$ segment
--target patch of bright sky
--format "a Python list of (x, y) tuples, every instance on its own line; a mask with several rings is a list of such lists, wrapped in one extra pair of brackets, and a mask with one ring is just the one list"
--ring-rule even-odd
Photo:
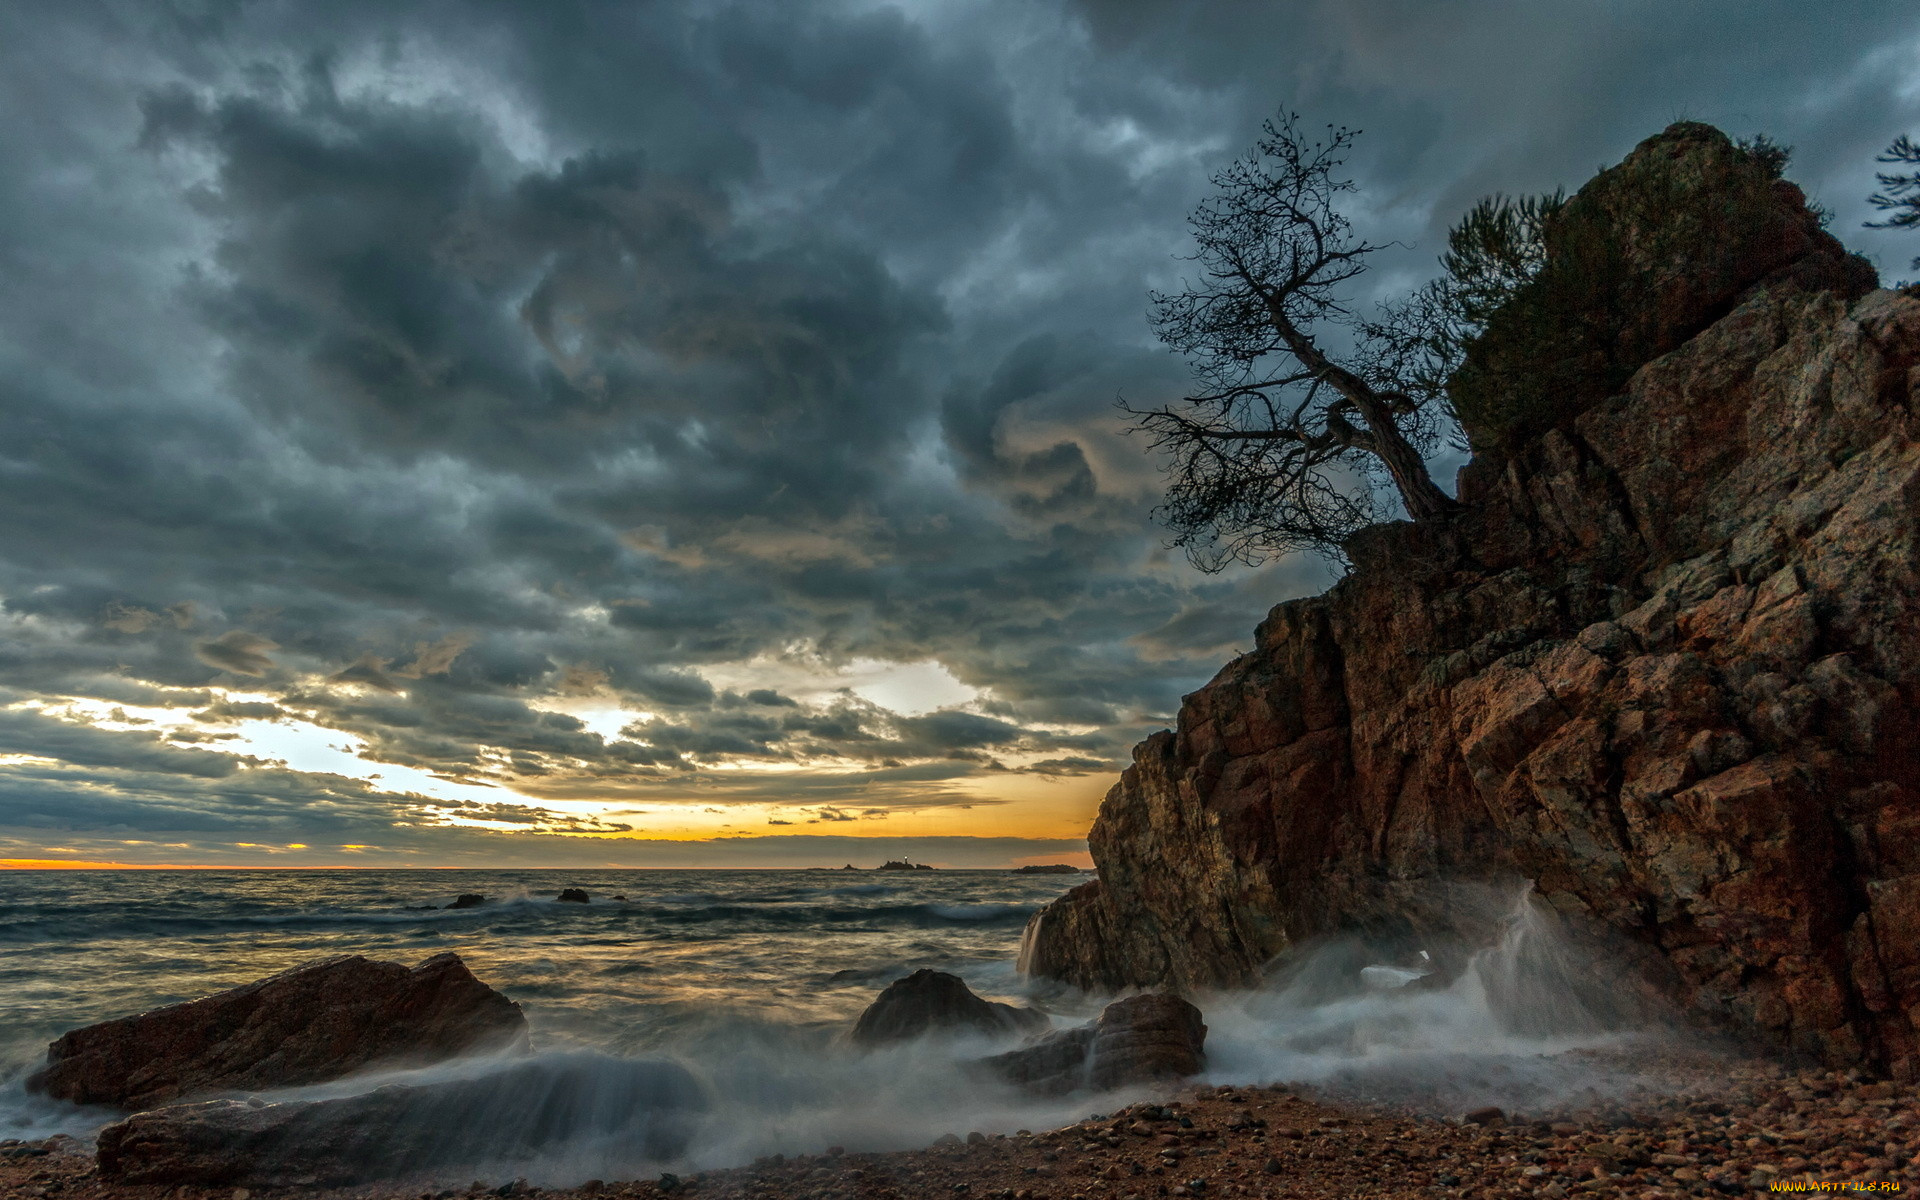
[[(289, 769), (368, 781), (380, 792), (454, 801), (520, 805), (633, 824), (635, 836), (696, 839), (745, 830), (761, 830), (776, 816), (793, 825), (806, 825), (820, 806), (780, 802), (714, 805), (710, 800), (667, 800), (638, 807), (596, 800), (532, 799), (508, 788), (448, 781), (415, 768), (363, 759), (364, 744), (347, 734), (302, 721), (244, 720), (217, 727), (220, 732), (238, 735), (206, 748), (209, 752), (252, 756), (284, 764)], [(165, 735), (176, 730), (204, 734), (208, 728), (178, 709), (110, 704), (82, 697), (30, 705), (50, 716), (108, 729)], [(934, 673), (924, 669), (931, 664), (869, 664), (867, 672), (853, 671), (846, 678), (876, 680), (878, 688), (924, 696), (929, 689), (974, 695), (941, 669)], [(455, 812), (439, 814), (449, 824), (517, 831), (526, 825)], [(595, 713), (573, 712), (603, 730), (648, 715), (608, 709)], [(710, 769), (793, 770), (792, 764), (737, 763), (710, 765)], [(925, 822), (924, 814), (886, 813), (880, 823), (898, 817), (911, 826)], [(31, 756), (7, 756), (0, 765), (36, 765), (47, 760)], [(269, 696), (230, 692), (224, 698), (236, 702), (270, 700)], [(968, 832), (963, 828), (943, 828), (953, 820), (946, 815), (938, 832)]]
[[(365, 745), (349, 735), (304, 721), (249, 720), (218, 726), (218, 732), (238, 735), (215, 744), (213, 752), (253, 756), (282, 763), (291, 770), (334, 775), (377, 783), (382, 791), (414, 794), (437, 799), (534, 804), (528, 799), (503, 789), (444, 780), (416, 768), (372, 761), (360, 756)], [(48, 715), (83, 721), (102, 728), (167, 733), (176, 729), (205, 733), (208, 728), (177, 709), (120, 705), (76, 698), (45, 710)], [(233, 702), (270, 701), (272, 697), (231, 692), (225, 697)]]
[(498, 788), (447, 781), (417, 768), (372, 761), (361, 756), (365, 745), (351, 736), (303, 721), (244, 720), (231, 727), (239, 737), (223, 746), (283, 761), (289, 768), (299, 771), (334, 774), (380, 783), (382, 790), (413, 793), (437, 799), (532, 803)]
[[(507, 788), (442, 779), (417, 768), (364, 758), (366, 744), (352, 735), (304, 721), (247, 719), (211, 727), (193, 720), (184, 709), (111, 704), (83, 697), (35, 705), (48, 715), (110, 729), (165, 735), (178, 732), (231, 734), (213, 745), (195, 744), (208, 752), (251, 756), (296, 770), (366, 781), (379, 792), (457, 802), (506, 803), (633, 822), (645, 836), (696, 837), (760, 826), (779, 812), (800, 824), (815, 815), (805, 803), (723, 804), (678, 799), (649, 804), (639, 810), (596, 800), (534, 799)], [(714, 685), (741, 691), (771, 688), (804, 703), (824, 703), (847, 691), (894, 712), (913, 715), (973, 704), (986, 693), (959, 681), (945, 666), (931, 659), (911, 663), (859, 658), (834, 667), (811, 656), (809, 647), (793, 647), (788, 654), (709, 668), (705, 672)], [(606, 697), (554, 698), (546, 707), (573, 715), (594, 733), (613, 741), (625, 726), (653, 715), (608, 704)], [(967, 832), (967, 823), (952, 813), (875, 813), (878, 823), (939, 824), (941, 832)], [(746, 771), (795, 771), (795, 763), (708, 763), (708, 767)], [(513, 829), (524, 827), (454, 812), (441, 815), (452, 823)], [(235, 691), (223, 695), (230, 702), (271, 701), (272, 696)]]
[(650, 720), (655, 714), (645, 711), (624, 709), (604, 702), (571, 702), (563, 700), (549, 702), (541, 707), (545, 710), (560, 712), (578, 719), (587, 730), (610, 742), (621, 739), (621, 730), (633, 722)]
[(904, 664), (855, 659), (842, 673), (843, 678), (863, 680), (847, 684), (856, 694), (893, 711), (909, 715), (916, 715), (972, 703), (981, 697), (982, 691), (961, 682), (942, 664), (932, 660)]
[[(848, 691), (902, 715), (916, 715), (977, 702), (985, 693), (958, 680), (945, 666), (933, 660), (905, 663), (858, 658), (836, 669), (803, 661), (762, 656), (744, 662), (707, 667), (701, 672), (714, 687), (742, 692), (768, 688), (804, 703), (824, 703), (842, 691)], [(587, 729), (609, 741), (617, 740), (626, 726), (651, 719), (655, 713), (621, 708), (598, 698), (573, 699), (561, 698), (543, 702), (541, 709), (564, 713), (580, 720)], [(746, 762), (708, 765), (753, 769), (793, 770), (793, 764)]]
[(810, 660), (804, 648), (783, 656), (762, 655), (746, 661), (704, 667), (702, 673), (715, 687), (742, 692), (767, 688), (804, 703), (825, 703), (841, 691), (847, 691), (902, 715), (917, 715), (973, 703), (984, 697), (983, 691), (961, 682), (939, 661), (899, 662), (862, 658), (834, 666)]

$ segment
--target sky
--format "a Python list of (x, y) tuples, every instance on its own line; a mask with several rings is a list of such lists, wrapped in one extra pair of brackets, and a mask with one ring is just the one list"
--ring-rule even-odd
[(1920, 237), (1862, 229), (1878, 150), (1920, 125), (1920, 6), (1898, 2), (1436, 0), (603, 3), (16, 0), (0, 10), (0, 766), (0, 864), (331, 866), (870, 866), (899, 855), (952, 868), (1085, 860), (1084, 831), (1133, 746), (1238, 651), (1269, 606), (1329, 584), (1312, 558), (1199, 574), (1152, 521), (1160, 468), (1115, 408), (1177, 399), (1187, 368), (1152, 338), (1146, 293), (1180, 284), (1187, 212), (1276, 110), (1357, 130), (1350, 216), (1382, 250), (1353, 296), (1362, 308), (1430, 278), (1446, 228), (1482, 195), (1570, 189), (1675, 119), (1795, 145), (1790, 175), (1834, 215), (1833, 232), (1898, 278)]

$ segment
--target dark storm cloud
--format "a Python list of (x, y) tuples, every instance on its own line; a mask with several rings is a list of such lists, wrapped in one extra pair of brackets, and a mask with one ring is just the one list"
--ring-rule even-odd
[[(1836, 213), (1836, 232), (1892, 266), (1914, 253), (1893, 235), (1858, 232), (1874, 151), (1920, 121), (1920, 15), (1890, 1), (1832, 12), (1783, 2), (1584, 8), (1490, 0), (1208, 6), (1098, 0), (910, 6), (437, 2), (302, 6), (13, 5), (0, 15), (0, 100), (11, 118), (0, 181), (0, 676), (8, 704), (65, 696), (193, 715), (202, 732), (176, 737), (6, 709), (9, 752), (39, 757), (0, 799), (0, 827), (51, 820), (63, 794), (134, 835), (185, 814), (234, 838), (249, 820), (336, 830), (339, 842), (459, 837), (428, 800), (248, 764), (217, 741), (253, 722), (311, 722), (351, 738), (366, 757), (450, 779), (507, 784), (548, 804), (694, 789), (717, 804), (806, 803), (802, 821), (967, 801), (1009, 770), (1059, 776), (1106, 771), (1238, 647), (1271, 603), (1326, 583), (1315, 563), (1202, 579), (1166, 553), (1149, 521), (1155, 469), (1111, 407), (1177, 395), (1186, 374), (1146, 330), (1145, 290), (1177, 280), (1186, 211), (1276, 105), (1367, 129), (1354, 162), (1362, 233), (1391, 243), (1370, 283), (1381, 294), (1423, 279), (1445, 227), (1480, 194), (1571, 187), (1673, 118), (1692, 117), (1798, 144), (1793, 174)], [(736, 681), (745, 662), (832, 665), (935, 660), (982, 696), (964, 711), (895, 712), (863, 699)], [(559, 709), (591, 700), (643, 715), (612, 736)], [(582, 819), (534, 810), (540, 828)], [(781, 770), (715, 772), (728, 760)]]
[(222, 670), (245, 676), (261, 676), (272, 670), (274, 664), (267, 652), (278, 648), (277, 644), (266, 638), (241, 630), (231, 630), (224, 634), (196, 645), (195, 654), (202, 662)]
[[(380, 794), (360, 781), (269, 768), (215, 773), (214, 777), (164, 770), (127, 754), (112, 762), (76, 760), (64, 764), (19, 766), (0, 774), (0, 811), (8, 815), (7, 825), (63, 834), (146, 838), (187, 835), (231, 842), (261, 839), (366, 843), (393, 839), (400, 830), (438, 826), (437, 810), (421, 797)], [(231, 760), (201, 751), (178, 751), (208, 759)]]
[(234, 756), (171, 746), (162, 735), (137, 731), (117, 731), (48, 716), (30, 709), (0, 710), (0, 753), (31, 755), (83, 767), (110, 767), (127, 771), (217, 779), (233, 775), (242, 765)]

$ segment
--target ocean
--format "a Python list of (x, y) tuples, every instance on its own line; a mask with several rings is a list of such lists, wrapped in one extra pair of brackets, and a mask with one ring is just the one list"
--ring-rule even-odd
[[(986, 871), (174, 871), (0, 872), (0, 1137), (88, 1136), (116, 1115), (29, 1096), (22, 1082), (64, 1030), (212, 993), (320, 957), (352, 953), (413, 964), (441, 951), (457, 951), (480, 978), (524, 1006), (536, 1057), (614, 1075), (662, 1059), (689, 1070), (708, 1098), (690, 1143), (671, 1165), (683, 1170), (739, 1165), (762, 1155), (915, 1148), (944, 1135), (1050, 1128), (1153, 1092), (1037, 1099), (966, 1068), (967, 1061), (1016, 1043), (969, 1036), (861, 1052), (842, 1035), (888, 982), (922, 966), (958, 974), (981, 996), (1042, 1007), (1060, 1027), (1094, 1016), (1107, 999), (1020, 978), (1013, 967), (1021, 931), (1032, 912), (1083, 878)], [(1406, 988), (1420, 968), (1370, 961), (1364, 947), (1335, 945), (1267, 989), (1199, 998), (1210, 1026), (1208, 1083), (1304, 1082), (1374, 1094), (1423, 1094), (1435, 1105), (1565, 1103), (1622, 1085), (1581, 1053), (1649, 1036), (1645, 1027), (1595, 1019), (1580, 999), (1608, 982), (1569, 959), (1537, 907), (1521, 895), (1498, 935), (1447, 988)], [(658, 1173), (661, 1163), (633, 1159), (633, 1139), (613, 1113), (580, 1138), (512, 1171), (550, 1185)], [(459, 1064), (309, 1090), (316, 1095), (453, 1076), (485, 1065)], [(481, 908), (444, 909), (465, 891), (489, 897)], [(568, 886), (587, 890), (591, 904), (555, 902)]]

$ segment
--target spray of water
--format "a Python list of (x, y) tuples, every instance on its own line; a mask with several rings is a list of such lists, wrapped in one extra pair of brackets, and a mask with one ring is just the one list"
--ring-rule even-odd
[[(817, 1154), (836, 1144), (852, 1152), (922, 1148), (945, 1134), (1049, 1128), (1085, 1116), (1091, 1105), (1113, 1107), (1148, 1095), (1144, 1088), (1098, 1096), (1035, 1098), (975, 1068), (977, 1058), (1017, 1043), (1018, 1039), (932, 1038), (862, 1052), (831, 1036), (794, 1037), (794, 1031), (721, 1019), (684, 1039), (674, 1058), (626, 1058), (591, 1052), (547, 1052), (520, 1058), (479, 1058), (262, 1095), (273, 1106), (318, 1101), (284, 1135), (256, 1142), (247, 1152), (257, 1177), (283, 1182), (304, 1181), (340, 1162), (335, 1147), (348, 1143), (370, 1177), (418, 1169), (450, 1179), (519, 1177), (547, 1187), (734, 1166), (768, 1154)], [(205, 1137), (217, 1150), (229, 1137)]]
[(1456, 934), (1435, 938), (1432, 948), (1373, 944), (1351, 937), (1329, 939), (1293, 957), (1259, 990), (1210, 998), (1210, 1081), (1221, 1083), (1300, 1082), (1363, 1099), (1399, 1102), (1446, 1114), (1490, 1104), (1521, 1111), (1591, 1105), (1637, 1087), (1641, 1076), (1625, 1064), (1663, 1043), (1673, 1028), (1656, 997), (1631, 982), (1636, 975), (1607, 949), (1578, 936), (1527, 887), (1495, 889), (1467, 885), (1453, 888), (1446, 902)]

